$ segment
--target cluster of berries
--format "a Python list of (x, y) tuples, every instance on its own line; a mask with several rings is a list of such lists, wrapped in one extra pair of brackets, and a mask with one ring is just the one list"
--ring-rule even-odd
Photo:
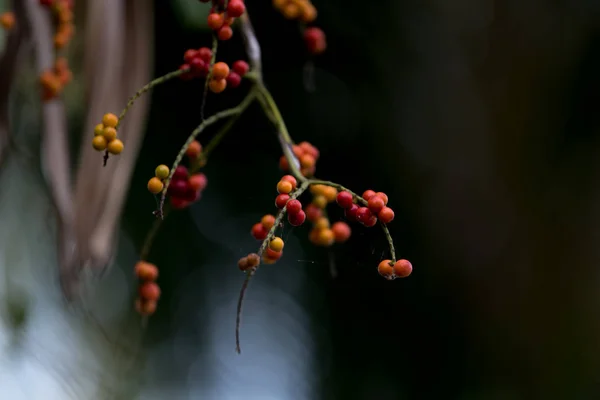
[[(262, 256), (262, 262), (266, 264), (273, 264), (281, 258), (284, 245), (283, 239), (275, 236), (270, 241)], [(262, 217), (260, 222), (256, 224), (252, 227), (251, 233), (255, 239), (262, 241), (266, 239), (270, 230), (273, 228), (276, 219), (273, 215), (267, 214)], [(241, 270), (257, 267), (260, 261), (260, 259), (253, 258), (253, 254), (251, 254), (243, 258), (237, 263)], [(254, 260), (259, 261), (254, 265)]]
[(405, 259), (397, 260), (395, 263), (388, 259), (387, 259), (380, 262), (378, 266), (378, 271), (380, 275), (389, 280), (392, 280), (396, 278), (404, 278), (409, 276), (412, 272), (412, 265), (409, 261)]
[(293, 20), (298, 20), (303, 23), (311, 23), (315, 21), (317, 16), (317, 10), (311, 2), (310, 0), (273, 0), (273, 5), (286, 19)]
[(65, 86), (72, 80), (72, 73), (68, 65), (67, 59), (63, 57), (60, 57), (56, 59), (53, 67), (48, 69), (41, 74), (40, 79), (40, 83), (42, 87), (42, 100), (47, 101), (51, 100), (60, 95)]
[(334, 187), (318, 184), (310, 185), (310, 190), (313, 196), (311, 203), (305, 207), (305, 211), (307, 218), (312, 224), (312, 228), (309, 233), (309, 241), (317, 246), (326, 247), (332, 246), (335, 243), (344, 243), (351, 237), (351, 230), (349, 226), (346, 222), (340, 221), (336, 222), (332, 225), (325, 211), (327, 205), (335, 201), (338, 193)]
[(375, 226), (378, 220), (386, 224), (390, 222), (394, 219), (394, 211), (389, 207), (387, 207), (388, 197), (384, 192), (375, 192), (372, 190), (368, 190), (363, 193), (362, 198), (367, 202), (367, 206), (359, 206), (351, 192), (343, 191), (338, 194), (336, 200), (337, 204), (344, 209), (346, 219), (353, 222), (357, 221), (367, 227), (371, 227)]
[[(168, 187), (167, 193), (172, 207), (176, 209), (184, 209), (201, 198), (201, 195), (208, 183), (207, 176), (203, 173), (191, 173), (186, 166), (179, 165), (174, 172)], [(202, 150), (202, 146), (198, 141), (193, 140), (186, 150), (186, 155), (191, 162), (196, 161), (200, 157)], [(149, 183), (149, 190), (153, 193), (158, 193), (163, 190), (162, 181), (160, 190), (150, 190), (150, 181)], [(162, 175), (169, 176), (168, 172)]]
[(93, 148), (98, 151), (108, 151), (108, 153), (115, 155), (120, 154), (124, 148), (123, 142), (118, 138), (117, 127), (120, 119), (114, 114), (108, 113), (102, 117), (102, 122), (94, 127), (94, 137), (92, 143)]
[[(231, 39), (233, 32), (231, 26), (235, 21), (235, 19), (240, 17), (246, 12), (246, 7), (243, 0), (229, 0), (226, 6), (224, 1), (218, 1), (212, 0), (213, 6), (211, 9), (207, 18), (207, 23), (210, 29), (214, 31), (220, 41), (225, 41)], [(207, 3), (211, 0), (201, 0), (201, 2)]]
[[(212, 92), (217, 93), (224, 91), (227, 86), (234, 88), (238, 87), (241, 83), (242, 78), (249, 70), (249, 64), (243, 60), (239, 60), (234, 62), (231, 68), (224, 62), (217, 62), (213, 65), (212, 70), (211, 78), (209, 82), (209, 88)], [(206, 47), (198, 49), (188, 49), (184, 54), (184, 62), (179, 69), (184, 72), (181, 76), (182, 79), (187, 80), (199, 77), (206, 78), (211, 71), (212, 50)]]
[(260, 263), (260, 257), (259, 255), (255, 253), (251, 253), (246, 256), (241, 258), (238, 262), (238, 266), (241, 271), (246, 271), (257, 267)]
[(145, 261), (138, 261), (135, 266), (134, 271), (137, 278), (140, 282), (138, 292), (138, 296), (135, 305), (136, 311), (140, 314), (144, 316), (152, 315), (156, 311), (158, 299), (160, 298), (161, 291), (160, 288), (156, 282), (159, 274), (158, 269), (155, 265)]
[(40, 0), (40, 4), (43, 6), (49, 7), (53, 15), (56, 27), (54, 37), (54, 47), (57, 49), (62, 49), (69, 43), (73, 36), (75, 31), (73, 20), (73, 14), (74, 0)]
[[(302, 175), (306, 177), (312, 177), (316, 170), (316, 163), (320, 156), (319, 150), (314, 146), (308, 142), (305, 141), (292, 146), (292, 150), (299, 163)], [(279, 162), (279, 166), (282, 171), (287, 172), (291, 169), (285, 156), (281, 155)]]
[(15, 24), (15, 16), (13, 12), (8, 11), (1, 14), (0, 15), (0, 25), (3, 29), (8, 30), (12, 29)]

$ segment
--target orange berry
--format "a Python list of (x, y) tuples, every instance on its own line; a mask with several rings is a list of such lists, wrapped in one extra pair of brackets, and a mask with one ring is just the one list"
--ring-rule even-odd
[(281, 156), (279, 162), (279, 168), (284, 171), (288, 171), (289, 169), (289, 164), (285, 156)]
[(325, 197), (325, 196), (319, 194), (313, 197), (312, 204), (314, 204), (321, 209), (324, 209), (327, 205), (327, 200)]
[(154, 194), (158, 194), (159, 193), (163, 190), (164, 186), (163, 182), (158, 178), (156, 177), (152, 177), (148, 182), (147, 187), (150, 192)]
[(376, 191), (375, 193), (374, 191), (369, 189), (370, 190), (366, 190), (363, 194), (362, 197), (368, 202), (370, 198), (376, 195)]
[(387, 195), (383, 192), (377, 192), (376, 195), (382, 199), (384, 201), (384, 205), (387, 205), (389, 200)]
[(154, 282), (147, 281), (140, 285), (139, 290), (140, 299), (154, 301), (159, 300), (161, 293), (160, 287)]
[(268, 247), (265, 251), (265, 256), (270, 259), (275, 260), (276, 260), (280, 259), (282, 255), (282, 251), (275, 251), (272, 249)]
[(65, 47), (69, 39), (66, 35), (58, 33), (54, 36), (53, 42), (54, 40), (54, 47), (57, 49), (61, 49)]
[(295, 177), (291, 175), (286, 175), (281, 178), (281, 181), (287, 181), (291, 183), (292, 185), (292, 190), (295, 190), (297, 187), (297, 181)]
[(102, 151), (106, 149), (107, 147), (107, 143), (106, 139), (102, 136), (98, 135), (100, 136), (95, 136), (92, 141), (92, 145), (94, 149), (98, 151)]
[(330, 222), (328, 218), (324, 217), (320, 217), (314, 224), (314, 227), (317, 229), (326, 229), (330, 227)]
[(207, 23), (210, 29), (215, 30), (217, 30), (223, 26), (224, 22), (224, 18), (222, 14), (214, 13), (210, 13), (207, 18)]
[(394, 273), (394, 269), (392, 265), (390, 265), (391, 261), (391, 260), (387, 259), (382, 261), (381, 261), (378, 266), (378, 270), (379, 274), (387, 279), (392, 279)]
[(163, 180), (167, 178), (169, 175), (170, 171), (169, 167), (163, 164), (160, 165), (155, 168), (155, 176), (159, 179)]
[(315, 166), (316, 162), (315, 157), (310, 154), (303, 154), (299, 159), (300, 164), (302, 168), (311, 168)]
[(217, 80), (212, 78), (209, 82), (209, 89), (214, 93), (220, 93), (224, 91), (226, 89), (227, 83), (226, 79), (221, 79)]
[(279, 237), (275, 237), (270, 241), (269, 246), (270, 249), (276, 252), (281, 252), (283, 249), (284, 245), (284, 241)]
[(335, 201), (338, 193), (336, 188), (328, 186), (325, 186), (322, 190), (322, 195), (326, 198), (328, 202), (331, 202)]
[(62, 57), (58, 57), (55, 61), (54, 66), (54, 68), (57, 73), (68, 69), (68, 62), (66, 58)]
[(397, 260), (393, 267), (393, 270), (396, 277), (402, 278), (407, 277), (412, 273), (412, 269), (413, 269), (412, 265), (409, 261), (405, 259)]
[(313, 184), (315, 185), (311, 185), (309, 189), (311, 193), (315, 195), (319, 195), (324, 194), (324, 190), (326, 187), (325, 185), (319, 184)]
[(340, 221), (333, 223), (331, 230), (334, 232), (335, 242), (340, 243), (344, 243), (350, 238), (351, 234), (351, 228), (347, 223)]
[(149, 316), (155, 313), (155, 312), (157, 308), (157, 302), (148, 300), (144, 301), (144, 300), (138, 298), (136, 301), (135, 305), (136, 311), (140, 314), (144, 316)]
[(186, 150), (186, 155), (190, 158), (194, 159), (198, 157), (202, 151), (202, 147), (200, 143), (196, 140), (195, 140), (190, 143), (190, 144)]
[(300, 4), (300, 20), (305, 23), (309, 23), (314, 22), (317, 16), (317, 11), (316, 9), (311, 3), (307, 2), (303, 2), (301, 3)]
[(394, 211), (390, 208), (386, 206), (379, 211), (378, 216), (378, 217), (382, 223), (387, 224), (394, 220), (395, 215)]
[(105, 127), (109, 127), (116, 128), (116, 127), (118, 123), (118, 118), (115, 114), (111, 113), (108, 113), (103, 116), (102, 121), (102, 122)]
[(230, 70), (229, 66), (224, 62), (218, 62), (214, 64), (212, 71), (212, 78), (216, 80), (228, 78), (227, 77), (229, 74)]
[(0, 15), (0, 24), (4, 29), (9, 30), (14, 26), (15, 22), (15, 16), (13, 12), (5, 12)]
[(117, 155), (119, 154), (123, 151), (124, 147), (124, 145), (122, 141), (118, 139), (114, 139), (109, 143), (108, 144), (107, 148), (110, 154)]
[(279, 10), (280, 9), (281, 9), (287, 4), (288, 0), (273, 0), (273, 7)]
[(97, 124), (94, 129), (94, 136), (96, 136), (103, 135), (104, 129), (104, 125), (102, 124)]
[(61, 23), (67, 23), (72, 21), (73, 19), (73, 14), (71, 10), (65, 7), (63, 7), (59, 13), (58, 18)]
[(269, 230), (274, 226), (275, 222), (275, 218), (273, 215), (269, 214), (262, 216), (261, 222), (262, 226), (267, 230)]
[(319, 159), (320, 153), (318, 149), (310, 143), (306, 141), (304, 141), (300, 143), (299, 142), (298, 147), (305, 153), (311, 154), (315, 159)]
[(103, 135), (105, 138), (109, 143), (117, 138), (117, 131), (115, 128), (111, 127), (105, 127), (103, 131)]
[(219, 28), (217, 32), (217, 36), (219, 40), (224, 41), (231, 39), (233, 35), (233, 31), (231, 27), (229, 25), (225, 24), (220, 28)]
[(324, 228), (326, 229), (318, 229), (317, 232), (318, 232), (317, 237), (318, 245), (326, 247), (331, 246), (334, 242), (335, 238), (334, 234), (332, 230), (328, 228)]
[(140, 261), (136, 263), (134, 268), (135, 274), (138, 279), (146, 281), (155, 281), (158, 277), (159, 273), (158, 269), (155, 265), (144, 261)]
[(283, 194), (289, 194), (293, 189), (293, 184), (288, 181), (280, 180), (277, 185), (277, 189), (278, 193)]
[(249, 269), (250, 268), (249, 266), (248, 259), (247, 257), (243, 257), (238, 260), (238, 267), (241, 271), (245, 271)]
[(294, 3), (287, 3), (281, 10), (281, 11), (284, 17), (291, 20), (296, 19), (300, 15), (300, 11), (301, 11), (298, 5)]

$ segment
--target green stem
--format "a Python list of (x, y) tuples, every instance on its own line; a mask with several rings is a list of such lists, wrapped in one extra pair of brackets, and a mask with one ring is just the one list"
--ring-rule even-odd
[[(255, 267), (246, 272), (246, 277), (242, 285), (238, 299), (236, 317), (236, 352), (241, 354), (240, 337), (241, 318), (244, 299), (251, 279), (255, 274), (258, 268), (259, 267)], [(282, 209), (280, 210), (276, 217), (274, 225), (269, 231), (267, 236), (263, 241), (258, 251), (259, 257), (263, 254), (274, 235), (276, 230), (286, 214), (287, 209), (287, 205)], [(305, 180), (293, 193), (290, 197), (290, 200), (298, 198), (310, 185), (309, 181)]]
[(251, 90), (243, 101), (237, 106), (217, 113), (206, 119), (196, 128), (192, 132), (180, 150), (170, 170), (169, 176), (165, 181), (164, 187), (161, 195), (159, 207), (157, 214), (160, 219), (164, 218), (163, 213), (163, 209), (167, 191), (175, 170), (179, 165), (184, 156), (186, 151), (189, 146), (196, 138), (200, 134), (208, 127), (222, 119), (242, 113), (251, 103), (256, 97), (256, 90)]

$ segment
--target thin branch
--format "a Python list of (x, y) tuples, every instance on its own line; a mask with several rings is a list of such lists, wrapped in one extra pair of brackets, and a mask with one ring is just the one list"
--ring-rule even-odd
[(262, 72), (261, 48), (257, 39), (251, 22), (247, 12), (240, 17), (241, 29), (245, 44), (245, 47), (251, 69), (255, 72), (257, 83), (261, 84), (263, 83)]

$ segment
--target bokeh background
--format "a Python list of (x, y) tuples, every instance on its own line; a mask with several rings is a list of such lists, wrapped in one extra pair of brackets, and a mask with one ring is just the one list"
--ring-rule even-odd
[[(313, 1), (319, 10), (318, 24), (326, 31), (329, 49), (309, 66), (297, 26), (283, 19), (267, 1), (246, 0), (263, 53), (264, 77), (296, 141), (308, 140), (322, 150), (317, 174), (361, 192), (369, 188), (388, 193), (397, 218), (390, 226), (400, 256), (414, 262), (411, 278), (389, 282), (377, 275), (376, 266), (388, 253), (382, 232), (355, 227), (351, 242), (328, 251), (310, 246), (305, 228), (286, 228), (286, 252), (281, 262), (260, 269), (249, 287), (243, 315), (241, 356), (234, 352), (235, 305), (243, 278), (236, 261), (257, 247), (248, 230), (263, 214), (272, 212), (280, 151), (273, 127), (255, 105), (246, 112), (204, 167), (210, 183), (200, 202), (167, 218), (149, 258), (161, 268), (161, 304), (130, 352), (106, 351), (108, 359), (67, 373), (74, 357), (93, 343), (75, 342), (58, 332), (77, 329), (83, 316), (69, 309), (38, 305), (28, 326), (4, 322), (0, 399), (73, 399), (80, 381), (103, 372), (114, 375), (106, 391), (86, 392), (87, 398), (317, 400), (473, 399), (600, 399), (600, 268), (600, 153), (598, 108), (600, 104), (600, 2), (586, 0), (521, 2), (516, 0), (446, 1)], [(175, 82), (153, 90), (145, 137), (128, 194), (115, 264), (100, 283), (93, 313), (105, 316), (127, 303), (134, 284), (130, 271), (153, 219), (154, 201), (144, 187), (156, 164), (170, 162), (199, 120), (203, 83)], [(208, 7), (192, 0), (154, 1), (154, 77), (176, 69), (185, 50), (211, 44), (204, 22)], [(22, 205), (28, 180), (9, 181), (4, 170), (2, 237), (6, 243), (27, 212), (30, 224), (44, 224), (44, 215)], [(35, 160), (38, 123), (15, 111), (21, 148), (34, 149), (32, 154), (15, 151), (32, 169), (29, 180), (40, 181)], [(230, 62), (244, 56), (239, 35), (219, 49), (219, 57)], [(236, 104), (245, 89), (236, 94), (208, 97), (208, 113)], [(28, 238), (20, 246), (35, 254), (49, 239)], [(44, 275), (34, 274), (37, 286), (49, 285), (54, 271), (45, 269)], [(25, 345), (10, 338), (15, 326), (27, 330)], [(56, 284), (45, 292), (27, 292), (42, 298), (60, 298)], [(5, 246), (3, 267), (34, 262), (26, 258), (12, 262)], [(77, 110), (78, 88), (66, 93), (67, 105)], [(70, 113), (72, 132), (82, 128), (81, 115)], [(47, 359), (43, 367), (23, 367), (31, 357)], [(134, 316), (128, 316), (129, 332), (136, 331)], [(117, 329), (110, 343), (127, 337)], [(45, 199), (35, 195), (40, 208)]]

